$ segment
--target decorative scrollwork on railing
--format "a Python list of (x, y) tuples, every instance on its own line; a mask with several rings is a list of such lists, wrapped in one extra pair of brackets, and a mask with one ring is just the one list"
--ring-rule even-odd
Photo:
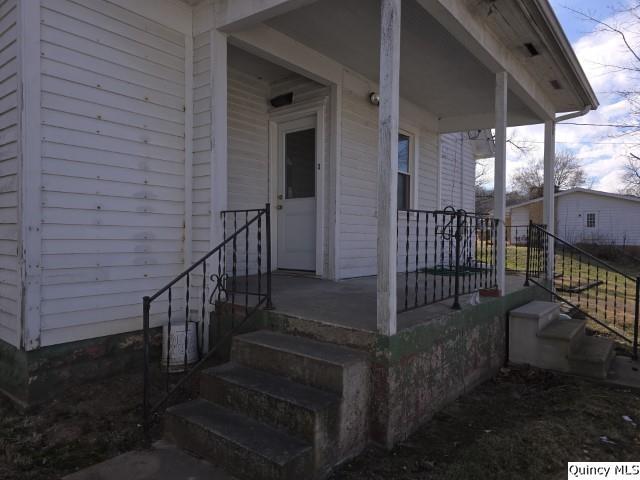
[(209, 299), (209, 304), (213, 305), (217, 302), (226, 301), (227, 297), (227, 282), (230, 276), (226, 273), (217, 274), (215, 273), (210, 276), (210, 279), (214, 286), (211, 291)]

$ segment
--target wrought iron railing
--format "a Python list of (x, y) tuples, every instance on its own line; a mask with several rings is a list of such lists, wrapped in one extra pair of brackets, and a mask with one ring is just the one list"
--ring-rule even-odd
[[(229, 338), (242, 328), (250, 317), (261, 307), (272, 308), (271, 293), (271, 238), (270, 205), (268, 203), (263, 209), (222, 211), (223, 238), (222, 242), (152, 295), (143, 297), (144, 379), (143, 408), (143, 424), (146, 440), (150, 442), (150, 429), (153, 422), (172, 397), (184, 388), (197, 371), (202, 368)], [(151, 403), (151, 330), (157, 327), (164, 327), (161, 363), (163, 368), (162, 393), (155, 403)], [(213, 333), (224, 315), (229, 317), (231, 327), (219, 335)], [(177, 324), (184, 330), (176, 342), (176, 335), (172, 336), (172, 326), (177, 330)], [(176, 319), (179, 314), (185, 317)], [(211, 347), (206, 348), (210, 340)]]
[[(526, 284), (533, 283), (545, 289), (576, 313), (593, 322), (598, 326), (631, 344), (634, 358), (637, 358), (638, 338), (638, 324), (640, 312), (640, 278), (626, 273), (580, 248), (547, 231), (543, 226), (531, 224), (528, 244)], [(554, 250), (553, 269), (553, 281), (547, 280), (549, 249), (552, 245)]]
[(505, 268), (507, 272), (522, 273), (526, 273), (527, 244), (529, 232), (529, 225), (505, 225), (506, 252), (506, 261)]
[(460, 309), (460, 296), (486, 289), (494, 289), (497, 285), (497, 271), (495, 267), (497, 258), (497, 235), (498, 221), (490, 217), (468, 213), (464, 210), (448, 207), (443, 210), (430, 211), (420, 210), (398, 210), (398, 311), (402, 312), (453, 298), (453, 308)]

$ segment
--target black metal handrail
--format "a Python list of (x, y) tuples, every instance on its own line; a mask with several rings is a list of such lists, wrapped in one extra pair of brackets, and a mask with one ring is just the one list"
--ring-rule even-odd
[[(633, 277), (583, 249), (572, 244), (545, 229), (545, 227), (531, 223), (527, 254), (527, 267), (525, 284), (533, 283), (546, 290), (559, 300), (608, 331), (631, 344), (634, 358), (637, 358), (638, 342), (638, 325), (640, 314), (640, 277)], [(553, 279), (549, 279), (549, 249), (552, 244), (554, 249), (553, 268)]]
[[(143, 345), (144, 365), (143, 424), (145, 439), (150, 443), (150, 428), (153, 421), (152, 416), (160, 411), (167, 403), (219, 349), (233, 334), (237, 332), (260, 307), (272, 308), (271, 283), (271, 230), (270, 205), (266, 204), (264, 209), (222, 210), (223, 239), (218, 245), (153, 294), (143, 298)], [(165, 383), (165, 392), (155, 404), (151, 404), (151, 385), (150, 364), (151, 330), (150, 321), (153, 302), (163, 300), (166, 293), (167, 304), (166, 321), (167, 332), (166, 341)], [(171, 368), (171, 338), (172, 318), (174, 314), (174, 289), (184, 288), (184, 309), (177, 309), (184, 312), (184, 333), (183, 376), (175, 383), (170, 386)], [(208, 325), (215, 324), (216, 319), (226, 312), (230, 314), (232, 327), (227, 333), (213, 340), (213, 344), (207, 353), (202, 355), (204, 341), (207, 310), (207, 304), (212, 307)], [(201, 317), (195, 328), (197, 352), (199, 359), (189, 368), (189, 328), (194, 316)], [(263, 221), (266, 240), (266, 265), (263, 266)], [(239, 310), (236, 301), (239, 297), (244, 300), (244, 308)], [(192, 276), (200, 280), (199, 291), (192, 282)], [(250, 235), (251, 229), (255, 229), (255, 243)], [(195, 300), (198, 309), (189, 308)], [(235, 318), (238, 310), (242, 311), (239, 320)], [(217, 262), (217, 269), (207, 265)], [(242, 265), (238, 268), (239, 260)]]
[(399, 291), (398, 311), (403, 312), (452, 298), (453, 302), (452, 308), (460, 309), (460, 296), (484, 289), (491, 289), (497, 287), (497, 233), (498, 221), (490, 217), (471, 213), (450, 207), (432, 211), (412, 209), (398, 211), (398, 272), (402, 279)]

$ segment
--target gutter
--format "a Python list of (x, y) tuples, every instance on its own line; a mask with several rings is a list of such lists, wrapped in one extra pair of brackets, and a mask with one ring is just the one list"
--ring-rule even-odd
[(590, 112), (590, 111), (595, 108), (591, 105), (587, 105), (583, 110), (575, 112), (572, 112), (555, 118), (554, 121), (555, 124), (567, 120), (583, 116)]

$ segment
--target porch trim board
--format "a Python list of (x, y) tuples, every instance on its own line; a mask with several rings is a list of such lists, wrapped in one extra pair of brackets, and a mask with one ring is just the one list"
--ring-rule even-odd
[[(315, 115), (316, 129), (316, 162), (318, 166), (316, 173), (316, 259), (315, 275), (324, 277), (325, 255), (324, 241), (325, 229), (325, 218), (327, 214), (324, 201), (325, 195), (324, 173), (326, 168), (325, 149), (325, 123), (328, 98), (324, 97), (320, 99), (286, 107), (282, 107), (270, 113), (269, 123), (269, 195), (272, 212), (272, 218), (277, 218), (278, 192), (278, 177), (280, 156), (279, 149), (279, 124)], [(272, 225), (272, 234), (276, 241), (272, 242), (271, 248), (273, 265), (278, 266), (278, 222), (274, 221)]]
[(18, 110), (20, 114), (18, 156), (19, 197), (18, 204), (18, 218), (21, 219), (18, 237), (19, 253), (18, 266), (19, 288), (18, 309), (19, 323), (22, 333), (18, 340), (21, 347), (28, 351), (41, 347), (41, 311), (42, 215), (42, 181), (41, 88), (41, 12), (40, 1), (17, 1), (18, 15), (18, 75), (21, 80), (19, 87)]

